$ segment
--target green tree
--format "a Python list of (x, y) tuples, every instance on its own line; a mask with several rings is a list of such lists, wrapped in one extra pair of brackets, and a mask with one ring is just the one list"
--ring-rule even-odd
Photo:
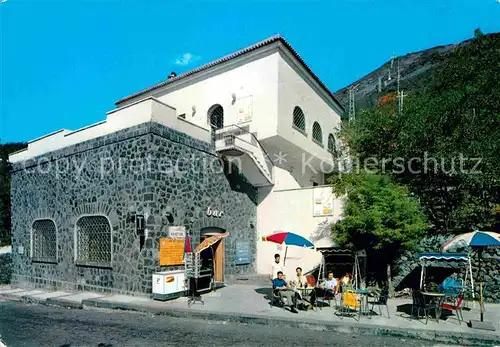
[(477, 228), (499, 230), (497, 208), (500, 204), (500, 81), (497, 77), (500, 70), (500, 34), (487, 35), (460, 46), (436, 67), (430, 76), (424, 89), (411, 92), (405, 100), (403, 114), (398, 114), (395, 102), (387, 103), (375, 108), (359, 111), (355, 123), (344, 123), (340, 136), (350, 149), (352, 154), (363, 166), (369, 160), (400, 184), (407, 185), (412, 193), (417, 195), (436, 232), (446, 234), (450, 232), (457, 233)]
[(375, 260), (386, 267), (386, 271), (389, 288), (392, 292), (391, 267), (399, 255), (406, 250), (412, 250), (424, 234), (428, 226), (426, 219), (421, 210), (417, 199), (411, 197), (407, 188), (395, 183), (388, 177), (383, 175), (362, 172), (347, 174), (330, 178), (335, 194), (346, 196), (343, 212), (342, 219), (333, 225), (332, 234), (334, 241), (341, 245), (356, 250), (366, 250), (369, 258)]

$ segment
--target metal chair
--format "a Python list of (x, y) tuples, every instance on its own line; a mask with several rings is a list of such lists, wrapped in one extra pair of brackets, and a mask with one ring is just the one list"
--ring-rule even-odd
[[(332, 306), (331, 303), (332, 299), (335, 303), (335, 307), (339, 306), (338, 305), (336, 297), (334, 293), (333, 293), (329, 290), (325, 290), (325, 294), (323, 296), (317, 297), (316, 297), (315, 303), (317, 308), (318, 306), (319, 299), (323, 302), (328, 302), (328, 306), (330, 307)], [(322, 307), (322, 306), (319, 306), (321, 311)]]
[(341, 303), (339, 306), (342, 320), (344, 313), (352, 313), (352, 310), (356, 311), (357, 309), (358, 311), (358, 322), (360, 321), (361, 317), (361, 303), (356, 293), (346, 291), (342, 293), (342, 296)]
[(447, 296), (446, 301), (439, 306), (443, 309), (445, 309), (451, 311), (455, 311), (459, 323), (460, 325), (462, 320), (463, 322), (463, 315), (461, 307), (462, 301), (463, 303), (464, 294), (462, 293), (457, 296)]
[(379, 308), (379, 312), (382, 317), (382, 313), (381, 306), (386, 306), (388, 317), (390, 319), (390, 315), (388, 306), (389, 292), (387, 288), (386, 288), (381, 291), (381, 293), (376, 295), (376, 297), (374, 301), (368, 301), (368, 304), (371, 304), (370, 317), (371, 319), (372, 315), (374, 306), (377, 305)]
[(433, 308), (433, 305), (427, 303), (425, 297), (420, 290), (416, 290), (412, 291), (412, 301), (411, 318), (415, 317), (413, 316), (414, 310), (417, 310), (417, 317), (420, 317), (420, 311), (422, 310), (426, 316), (426, 320), (425, 325), (428, 321), (429, 309)]
[(313, 275), (306, 275), (306, 280), (308, 284), (310, 287), (314, 288), (316, 284), (316, 281)]

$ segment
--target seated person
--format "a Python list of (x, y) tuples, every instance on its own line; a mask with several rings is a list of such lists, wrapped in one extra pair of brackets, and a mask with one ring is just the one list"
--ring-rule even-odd
[(317, 297), (325, 297), (327, 294), (333, 296), (338, 293), (337, 292), (337, 281), (334, 277), (333, 272), (329, 272), (327, 280), (320, 284), (319, 288), (314, 288), (314, 289), (310, 294), (310, 301), (313, 306), (315, 302)]
[(289, 285), (295, 287), (303, 288), (307, 287), (307, 281), (306, 276), (302, 273), (302, 269), (301, 267), (297, 267), (296, 270), (296, 275), (294, 279), (289, 282)]
[(347, 286), (351, 285), (352, 280), (351, 275), (349, 272), (346, 272), (346, 273), (341, 279), (339, 284), (342, 292), (342, 286)]
[(306, 304), (302, 297), (302, 292), (297, 289), (300, 288), (306, 288), (308, 285), (306, 277), (302, 272), (302, 268), (297, 266), (296, 271), (296, 275), (294, 279), (295, 280), (290, 281), (289, 284), (296, 293), (296, 296), (299, 303), (299, 306), (304, 309), (306, 308)]
[(277, 272), (278, 277), (272, 280), (273, 291), (277, 293), (282, 298), (287, 298), (287, 303), (290, 307), (291, 312), (298, 313), (296, 309), (296, 302), (295, 291), (291, 290), (287, 283), (282, 276), (284, 276), (282, 270)]

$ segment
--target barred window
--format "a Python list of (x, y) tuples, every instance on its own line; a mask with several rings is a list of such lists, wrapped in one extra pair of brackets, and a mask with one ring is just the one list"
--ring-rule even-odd
[(79, 218), (76, 224), (76, 261), (78, 265), (83, 265), (103, 267), (107, 267), (111, 266), (111, 249), (112, 245), (111, 238), (111, 226), (108, 220), (105, 216), (97, 215), (92, 216), (84, 216)]
[(54, 221), (47, 219), (34, 220), (32, 227), (31, 240), (31, 255), (33, 261), (57, 262), (57, 251), (56, 228)]
[(336, 154), (336, 145), (334, 136), (331, 134), (329, 134), (328, 139), (328, 151), (334, 154)]
[(295, 106), (293, 113), (293, 126), (299, 130), (300, 130), (305, 133), (306, 126), (305, 121), (305, 117), (303, 112), (300, 107)]
[(321, 145), (323, 145), (322, 130), (320, 125), (316, 122), (314, 122), (313, 127), (313, 132), (312, 136), (314, 141)]
[(222, 106), (220, 105), (214, 105), (209, 109), (208, 114), (208, 122), (211, 127), (216, 130), (221, 129), (224, 127), (224, 111)]

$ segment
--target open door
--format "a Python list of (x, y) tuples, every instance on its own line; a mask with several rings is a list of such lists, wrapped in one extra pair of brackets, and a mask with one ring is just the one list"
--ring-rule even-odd
[(223, 241), (222, 239), (212, 246), (214, 251), (214, 278), (215, 282), (223, 282), (224, 280), (224, 239)]

